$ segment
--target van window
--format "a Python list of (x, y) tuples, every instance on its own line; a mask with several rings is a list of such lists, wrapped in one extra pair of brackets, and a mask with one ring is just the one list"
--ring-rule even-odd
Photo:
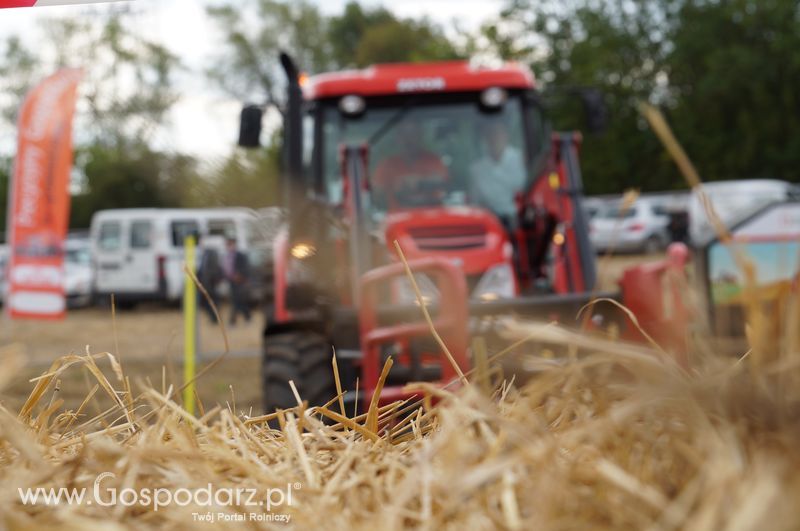
[(176, 247), (183, 247), (186, 236), (199, 234), (199, 226), (197, 221), (193, 220), (180, 220), (171, 222), (172, 245)]
[(65, 254), (65, 262), (69, 264), (87, 265), (91, 265), (91, 255), (89, 249), (86, 247), (80, 247), (78, 248), (66, 249)]
[(230, 219), (214, 219), (208, 221), (208, 236), (220, 236), (224, 238), (236, 238), (236, 229), (234, 221)]
[(245, 226), (246, 230), (245, 238), (247, 242), (248, 246), (253, 246), (259, 243), (264, 239), (260, 230), (259, 224), (256, 220), (248, 219)]
[(130, 241), (130, 249), (149, 249), (151, 245), (152, 233), (152, 223), (149, 221), (135, 221), (131, 224)]
[(109, 221), (101, 224), (99, 232), (98, 245), (101, 250), (108, 251), (118, 250), (121, 246), (121, 223), (114, 221)]

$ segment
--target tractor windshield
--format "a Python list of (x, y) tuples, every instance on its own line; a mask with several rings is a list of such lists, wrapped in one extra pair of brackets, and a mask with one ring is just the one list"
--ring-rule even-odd
[[(369, 153), (369, 177), (371, 186), (373, 215), (378, 218), (389, 211), (443, 205), (476, 205), (490, 210), (500, 217), (513, 216), (515, 212), (514, 194), (524, 189), (529, 181), (531, 163), (542, 149), (541, 118), (538, 108), (524, 105), (519, 96), (513, 96), (499, 109), (487, 112), (474, 97), (426, 102), (430, 96), (414, 100), (368, 101), (364, 112), (357, 116), (346, 116), (334, 105), (324, 108), (322, 127), (324, 189), (331, 202), (340, 202), (343, 188), (339, 161), (339, 147), (343, 144), (360, 144), (373, 140)], [(525, 142), (525, 131), (533, 131), (531, 142)]]

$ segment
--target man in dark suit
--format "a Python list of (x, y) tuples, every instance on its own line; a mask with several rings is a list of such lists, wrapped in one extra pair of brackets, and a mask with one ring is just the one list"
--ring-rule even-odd
[(198, 294), (200, 306), (207, 314), (212, 323), (217, 323), (217, 318), (208, 299), (210, 298), (215, 306), (219, 307), (219, 286), (223, 278), (223, 274), (218, 251), (212, 246), (203, 246), (201, 243), (201, 236), (196, 234), (197, 247), (199, 251), (199, 258), (197, 270), (197, 277), (200, 283), (208, 294), (208, 298), (198, 289)]
[(239, 312), (243, 315), (246, 321), (249, 322), (251, 317), (248, 301), (247, 285), (249, 276), (249, 262), (245, 253), (237, 250), (235, 238), (228, 238), (226, 245), (226, 252), (223, 264), (225, 276), (229, 283), (231, 303), (232, 306), (229, 323), (231, 326), (235, 325)]

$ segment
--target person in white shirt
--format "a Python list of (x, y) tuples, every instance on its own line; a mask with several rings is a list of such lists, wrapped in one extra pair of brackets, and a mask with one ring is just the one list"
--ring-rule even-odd
[(506, 125), (502, 120), (497, 119), (488, 123), (483, 132), (486, 145), (486, 150), (483, 156), (472, 164), (470, 171), (470, 195), (473, 202), (492, 211), (498, 216), (512, 222), (516, 215), (515, 194), (522, 190), (526, 183), (526, 173), (523, 157), (520, 150), (509, 144), (509, 135)]

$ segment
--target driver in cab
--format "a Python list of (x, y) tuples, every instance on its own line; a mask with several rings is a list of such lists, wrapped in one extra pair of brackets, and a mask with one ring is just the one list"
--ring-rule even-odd
[(472, 164), (470, 171), (471, 175), (470, 196), (475, 203), (489, 210), (506, 222), (512, 224), (518, 215), (514, 196), (526, 186), (526, 174), (524, 160), (520, 150), (511, 145), (507, 126), (500, 118), (488, 122), (482, 132), (485, 148), (483, 156)]
[(412, 118), (407, 118), (398, 125), (396, 137), (398, 148), (397, 154), (388, 157), (381, 161), (375, 171), (374, 180), (376, 195), (390, 209), (428, 205), (441, 203), (446, 189), (448, 178), (448, 170), (438, 155), (427, 149), (424, 144), (423, 131), (418, 121)]

